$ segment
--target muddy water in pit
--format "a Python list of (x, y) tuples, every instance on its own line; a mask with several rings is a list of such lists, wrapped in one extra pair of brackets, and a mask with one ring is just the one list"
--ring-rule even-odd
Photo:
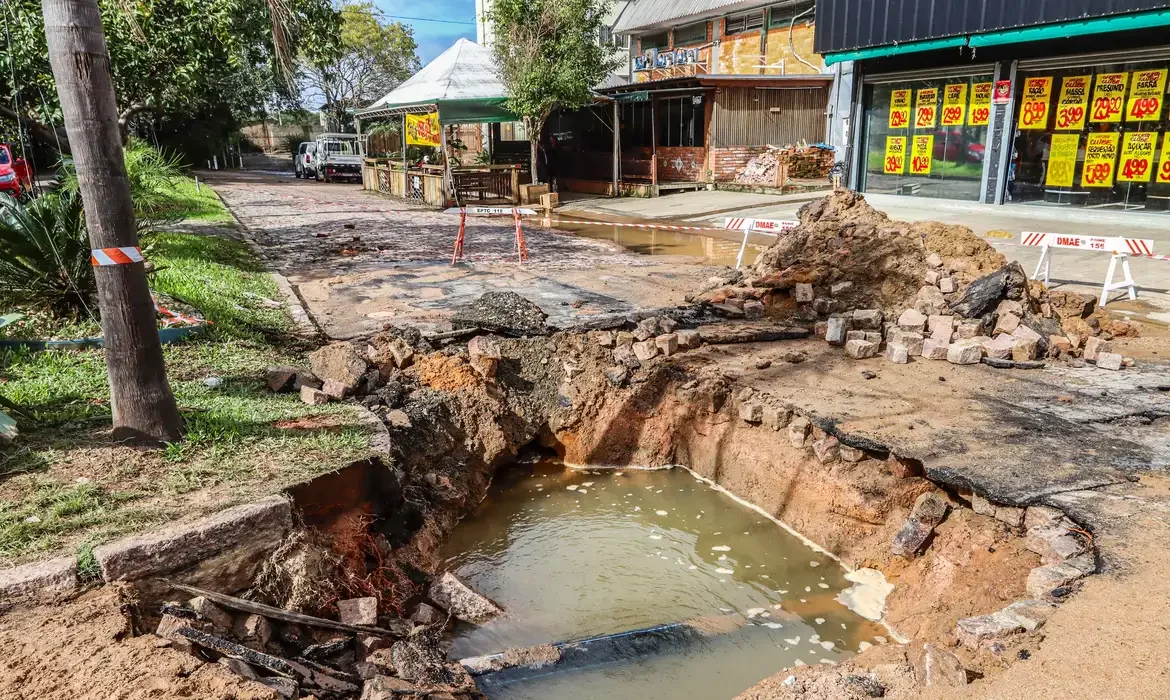
[[(638, 254), (654, 256), (674, 255), (696, 257), (706, 264), (734, 266), (742, 241), (742, 235), (732, 231), (726, 238), (652, 228), (647, 229), (618, 226), (604, 222), (585, 224), (569, 224), (552, 217), (549, 224), (552, 228), (588, 238), (612, 241)], [(761, 237), (752, 237), (744, 255), (744, 265), (751, 265), (757, 256), (772, 240)], [(575, 217), (568, 217), (573, 220), (581, 220)]]
[(804, 663), (836, 663), (868, 644), (885, 642), (886, 629), (846, 609), (835, 597), (850, 585), (844, 569), (771, 521), (682, 470), (572, 470), (544, 463), (501, 471), (482, 505), (461, 523), (445, 546), (446, 566), (504, 607), (507, 614), (482, 626), (457, 628), (451, 659), (495, 653), (510, 648), (589, 638), (704, 617), (721, 629), (698, 640), (630, 658), (606, 658), (515, 680), (481, 677), (480, 685), (492, 698), (605, 698), (611, 700), (677, 697), (684, 693), (697, 698), (729, 698), (783, 667)]

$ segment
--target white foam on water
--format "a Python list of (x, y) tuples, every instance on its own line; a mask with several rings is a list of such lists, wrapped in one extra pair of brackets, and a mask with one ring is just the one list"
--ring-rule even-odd
[(761, 615), (761, 614), (766, 612), (764, 608), (760, 607), (755, 607), (749, 609), (744, 613), (746, 617), (750, 617), (749, 618)]
[(866, 641), (861, 641), (858, 646), (858, 653), (862, 653), (873, 646), (870, 642)]
[(696, 570), (698, 567), (695, 565), (690, 565), (688, 568), (688, 570)]
[(780, 623), (772, 622), (764, 622), (762, 625), (770, 629), (780, 629), (784, 626)]
[(786, 637), (783, 641), (788, 644), (792, 646), (798, 645), (802, 638), (798, 636), (790, 639)]
[(815, 567), (819, 566), (819, 562), (815, 561), (810, 561), (810, 566), (815, 568)]
[(668, 512), (664, 510), (656, 510), (656, 515), (660, 516), (664, 516), (668, 515)]
[(835, 661), (828, 659), (823, 658), (819, 660), (819, 663), (827, 665), (837, 665)]
[(814, 622), (818, 625), (824, 624), (825, 620), (825, 618), (818, 617), (816, 618), (815, 618)]
[(584, 494), (587, 493), (587, 489), (583, 488), (582, 488), (578, 490), (578, 493)]
[(567, 490), (574, 491), (578, 489), (580, 485), (573, 484), (566, 487)]
[(583, 481), (582, 486), (586, 487), (590, 487), (592, 486), (594, 482), (592, 481), (587, 481), (589, 482), (584, 482)]
[(660, 540), (662, 539), (662, 535), (657, 534), (653, 534), (649, 536), (650, 539), (655, 540)]
[(807, 665), (804, 661), (798, 658), (794, 660), (794, 666), (798, 667)]
[(818, 583), (818, 586), (823, 589), (827, 589), (831, 587), (828, 584), (824, 583)]
[(835, 643), (827, 640), (819, 643), (825, 649), (831, 651), (835, 649)]
[(734, 571), (729, 569), (723, 568), (716, 568), (715, 572), (720, 574), (729, 575), (734, 574)]
[(711, 547), (712, 552), (713, 551), (726, 552), (731, 550), (730, 546), (724, 545), (718, 545)]
[(634, 509), (635, 513), (636, 512), (642, 511), (641, 510), (640, 506), (635, 506)]

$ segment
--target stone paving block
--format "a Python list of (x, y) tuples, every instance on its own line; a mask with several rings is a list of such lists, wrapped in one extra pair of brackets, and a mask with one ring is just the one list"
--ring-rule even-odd
[(949, 345), (947, 353), (947, 359), (949, 363), (964, 365), (979, 364), (982, 358), (984, 351), (981, 346), (971, 341), (960, 341)]
[(802, 283), (796, 283), (794, 290), (794, 297), (797, 302), (812, 302), (814, 298), (814, 292), (812, 284)]
[(891, 344), (887, 348), (887, 358), (891, 363), (900, 364), (905, 364), (909, 362), (909, 352), (907, 347), (903, 345)]
[(677, 352), (679, 348), (678, 338), (676, 334), (672, 333), (667, 333), (654, 338), (654, 342), (660, 350), (664, 356), (670, 357)]
[(1119, 370), (1123, 367), (1124, 360), (1123, 356), (1118, 353), (1098, 351), (1096, 358), (1096, 363), (1098, 368), (1109, 370)]
[(61, 595), (72, 593), (78, 585), (76, 558), (71, 556), (36, 562), (0, 570), (0, 604), (12, 602), (21, 599), (46, 599)]
[(701, 337), (698, 330), (688, 329), (675, 331), (675, 334), (678, 340), (679, 349), (691, 349), (698, 348), (701, 344)]
[(848, 325), (847, 319), (840, 317), (835, 317), (828, 319), (825, 338), (828, 343), (839, 346), (845, 344)]
[(789, 435), (791, 444), (795, 447), (803, 447), (811, 429), (811, 424), (809, 420), (802, 416), (794, 416), (789, 425)]
[(897, 325), (901, 330), (912, 331), (921, 333), (925, 328), (928, 317), (916, 310), (912, 309), (908, 309), (898, 317)]
[(948, 343), (931, 338), (924, 340), (922, 348), (922, 358), (932, 360), (946, 360), (948, 352)]
[(828, 436), (814, 442), (812, 447), (815, 457), (823, 464), (829, 464), (840, 460), (839, 444), (837, 438)]
[(657, 356), (660, 350), (656, 343), (652, 340), (647, 340), (634, 343), (632, 347), (635, 357), (642, 362), (647, 361)]
[(873, 309), (867, 309), (865, 310), (854, 310), (852, 317), (853, 327), (862, 330), (880, 330), (885, 316), (881, 310)]

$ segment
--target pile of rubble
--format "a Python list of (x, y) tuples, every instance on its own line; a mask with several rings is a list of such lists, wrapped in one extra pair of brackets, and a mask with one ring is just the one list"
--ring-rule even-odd
[(747, 274), (736, 271), (712, 279), (693, 299), (730, 318), (788, 317), (813, 326), (815, 334), (858, 358), (873, 357), (884, 350), (891, 362), (904, 363), (914, 356), (968, 365), (981, 362), (997, 367), (1042, 368), (1044, 359), (1065, 359), (1075, 365), (1088, 360), (1107, 370), (1132, 365), (1132, 361), (1114, 352), (1109, 342), (1114, 336), (1137, 335), (1137, 324), (1106, 320), (1090, 297), (1068, 292), (1049, 293), (1041, 282), (1029, 282), (1019, 263), (1008, 264), (1005, 258), (965, 227), (926, 222), (911, 224), (891, 221), (853, 192), (838, 192), (801, 208), (801, 225), (766, 250)]
[(194, 596), (185, 603), (169, 602), (162, 605), (157, 634), (176, 648), (219, 663), (240, 676), (261, 683), (287, 699), (308, 696), (358, 698), (362, 700), (389, 700), (394, 697), (483, 698), (470, 674), (461, 664), (446, 661), (441, 642), (442, 631), (452, 619), (471, 624), (483, 624), (504, 612), (493, 602), (477, 593), (449, 572), (432, 582), (426, 601), (418, 602), (408, 620), (380, 615), (376, 597), (347, 599), (336, 602), (337, 620), (296, 613), (216, 592), (178, 584), (174, 587)]
[(736, 173), (735, 182), (739, 184), (766, 186), (776, 186), (781, 165), (787, 165), (787, 176), (791, 178), (819, 179), (827, 177), (834, 163), (834, 151), (827, 147), (802, 145), (779, 147), (768, 145), (767, 150), (751, 159), (743, 168)]

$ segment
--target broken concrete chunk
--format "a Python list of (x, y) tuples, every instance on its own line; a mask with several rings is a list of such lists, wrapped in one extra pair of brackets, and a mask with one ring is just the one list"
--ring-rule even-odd
[(1098, 351), (1096, 358), (1096, 363), (1098, 368), (1110, 370), (1120, 370), (1123, 365), (1124, 359), (1122, 355), (1118, 353)]
[(468, 354), (472, 368), (482, 377), (486, 379), (493, 378), (496, 374), (502, 355), (500, 347), (496, 338), (492, 336), (481, 335), (473, 338), (468, 344)]
[(675, 334), (678, 340), (678, 345), (680, 349), (691, 349), (699, 347), (701, 343), (701, 337), (698, 330), (678, 330)]
[(787, 426), (792, 416), (792, 408), (784, 407), (765, 406), (763, 410), (763, 424), (777, 431)]
[(1035, 360), (1038, 353), (1039, 347), (1038, 340), (1030, 338), (1024, 338), (1016, 337), (1013, 343), (1011, 351), (1011, 360), (1025, 362)]
[(345, 624), (367, 626), (375, 626), (377, 622), (377, 599), (373, 597), (364, 597), (360, 598), (342, 600), (338, 601), (339, 620)]
[(1027, 580), (1026, 587), (1027, 593), (1035, 598), (1046, 599), (1058, 597), (1056, 593), (1061, 589), (1091, 573), (1095, 568), (1091, 554), (1087, 554), (1072, 560), (1058, 562), (1037, 567), (1030, 571)]
[(846, 281), (831, 285), (830, 292), (832, 296), (837, 297), (852, 291), (854, 287), (853, 281)]
[(672, 333), (667, 333), (654, 338), (654, 342), (661, 351), (663, 355), (668, 357), (676, 353), (679, 348), (678, 338), (676, 334)]
[(336, 342), (325, 346), (311, 353), (309, 357), (313, 373), (323, 381), (332, 379), (342, 385), (349, 392), (354, 391), (362, 380), (368, 367), (366, 360), (359, 355), (349, 342)]
[(881, 310), (873, 309), (865, 310), (854, 310), (852, 320), (854, 328), (865, 330), (880, 330), (884, 319), (884, 315)]
[(985, 352), (987, 357), (995, 359), (1010, 359), (1015, 340), (1010, 335), (1000, 334), (991, 339), (983, 341), (981, 344)]
[(839, 453), (842, 459), (847, 462), (854, 463), (859, 462), (866, 458), (866, 453), (862, 450), (843, 444), (839, 444), (838, 447)]
[(960, 341), (952, 344), (948, 347), (946, 360), (947, 359), (949, 363), (962, 365), (979, 364), (982, 358), (984, 350), (980, 345), (971, 341)]
[(633, 345), (624, 345), (620, 344), (612, 352), (614, 362), (631, 369), (638, 369), (641, 365), (633, 349)]
[(1026, 507), (1024, 525), (1026, 529), (1030, 529), (1042, 527), (1054, 524), (1065, 517), (1063, 513), (1058, 509), (1047, 506), (1037, 505)]
[(823, 464), (829, 464), (838, 461), (840, 457), (839, 446), (838, 440), (832, 436), (828, 436), (814, 442), (812, 446), (814, 454), (818, 460)]
[(625, 384), (629, 377), (629, 369), (623, 365), (618, 365), (609, 368), (604, 371), (605, 378), (615, 387), (620, 387)]
[(743, 309), (745, 318), (750, 319), (758, 319), (763, 318), (765, 310), (764, 304), (756, 300), (745, 301)]
[(874, 357), (878, 353), (879, 347), (877, 343), (864, 340), (849, 340), (845, 345), (845, 351), (848, 356), (858, 359)]
[(1096, 361), (1099, 352), (1113, 352), (1112, 344), (1098, 337), (1089, 337), (1085, 342), (1083, 354), (1083, 358), (1087, 361)]
[(797, 302), (812, 302), (814, 298), (814, 294), (813, 285), (806, 283), (796, 283), (794, 290), (794, 297)]
[(1046, 564), (1062, 561), (1079, 555), (1085, 552), (1087, 548), (1083, 540), (1071, 531), (1074, 525), (1066, 519), (1061, 519), (1044, 526), (1031, 528), (1026, 531), (1024, 544), (1027, 549), (1041, 556), (1042, 562)]
[(933, 252), (928, 254), (925, 260), (926, 263), (929, 267), (936, 268), (942, 267), (943, 262), (939, 254)]
[(923, 351), (924, 338), (922, 334), (917, 332), (898, 329), (894, 329), (888, 341), (891, 345), (898, 345), (906, 348), (909, 357), (914, 357), (921, 356)]
[(939, 280), (938, 284), (940, 291), (944, 294), (950, 294), (955, 292), (957, 288), (957, 285), (955, 281), (952, 277), (944, 277)]
[(276, 367), (269, 367), (266, 371), (266, 381), (269, 388), (272, 392), (281, 393), (292, 391), (299, 371), (296, 367), (288, 366), (278, 366)]
[(803, 447), (811, 429), (811, 422), (806, 418), (802, 416), (795, 416), (789, 424), (789, 435), (791, 443), (794, 447)]
[(835, 345), (844, 345), (846, 341), (845, 337), (848, 326), (847, 320), (842, 317), (833, 317), (828, 319), (825, 338), (828, 343)]
[(921, 333), (925, 328), (928, 317), (914, 309), (908, 309), (899, 316), (897, 323), (898, 328), (909, 331), (913, 331)]
[(1024, 625), (1016, 615), (1001, 611), (989, 614), (960, 619), (956, 625), (955, 634), (962, 645), (970, 649), (974, 650), (987, 643), (1026, 631)]
[(922, 358), (932, 360), (946, 360), (949, 346), (946, 341), (940, 341), (933, 338), (928, 338), (923, 341), (922, 350)]
[(1015, 602), (1003, 609), (1004, 613), (1015, 617), (1027, 632), (1032, 632), (1041, 627), (1056, 610), (1058, 606), (1042, 600), (1023, 600)]
[(951, 308), (957, 315), (971, 319), (980, 317), (993, 310), (1002, 298), (1020, 299), (1026, 291), (1027, 285), (1027, 276), (1019, 262), (1014, 262), (971, 282), (964, 291), (961, 297), (952, 304)]
[(891, 362), (897, 364), (905, 364), (909, 362), (909, 352), (907, 347), (903, 345), (890, 344), (887, 348), (887, 359)]
[(938, 271), (932, 270), (925, 273), (924, 277), (924, 281), (929, 285), (937, 286), (940, 276)]
[(231, 631), (234, 623), (233, 615), (214, 603), (201, 596), (189, 600), (189, 605), (199, 617), (210, 622), (214, 629), (221, 633), (227, 633)]
[(763, 421), (763, 405), (755, 402), (747, 402), (741, 404), (739, 408), (739, 414), (742, 420), (749, 423), (758, 424)]
[(482, 624), (503, 613), (502, 609), (492, 601), (476, 592), (452, 573), (446, 572), (430, 586), (429, 595), (433, 602), (460, 620), (474, 624)]
[(614, 348), (616, 340), (613, 331), (597, 331), (593, 338), (600, 347), (609, 348)]
[(634, 343), (633, 350), (635, 357), (640, 361), (647, 361), (657, 356), (660, 350), (656, 343), (652, 340), (647, 340)]
[(954, 317), (949, 315), (940, 315), (936, 314), (928, 317), (927, 328), (930, 337), (941, 341), (949, 343), (954, 329)]
[(323, 391), (309, 386), (302, 386), (300, 390), (300, 397), (303, 402), (309, 405), (323, 405), (328, 403), (330, 399), (329, 395)]
[(1010, 313), (1003, 313), (998, 316), (997, 322), (993, 331), (993, 336), (1005, 333), (1009, 334), (1017, 328), (1020, 324), (1020, 317)]
[(931, 644), (924, 644), (924, 675), (926, 687), (965, 687), (967, 683), (967, 677), (966, 672), (960, 660), (953, 654)]

